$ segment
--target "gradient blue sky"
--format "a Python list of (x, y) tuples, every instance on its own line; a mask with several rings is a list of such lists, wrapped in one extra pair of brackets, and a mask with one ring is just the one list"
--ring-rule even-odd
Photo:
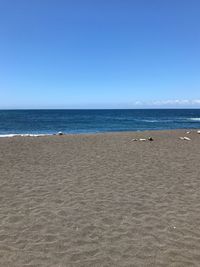
[(200, 0), (72, 0), (0, 0), (0, 108), (130, 108), (153, 107), (200, 107)]

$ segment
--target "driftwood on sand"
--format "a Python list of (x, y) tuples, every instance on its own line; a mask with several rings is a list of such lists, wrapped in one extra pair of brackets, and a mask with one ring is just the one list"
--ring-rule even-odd
[(191, 141), (191, 139), (187, 137), (180, 137), (181, 140)]

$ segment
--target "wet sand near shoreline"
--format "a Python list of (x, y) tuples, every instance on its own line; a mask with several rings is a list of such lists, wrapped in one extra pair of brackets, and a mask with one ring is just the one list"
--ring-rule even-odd
[[(185, 130), (165, 131), (115, 133), (35, 137), (24, 137), (0, 138), (0, 267), (45, 267), (116, 266), (162, 266), (179, 267), (190, 266), (200, 266), (200, 136), (194, 129), (188, 136)], [(150, 142), (131, 141), (135, 138), (147, 138), (153, 136), (154, 141)], [(180, 140), (179, 136), (187, 136), (192, 141)]]

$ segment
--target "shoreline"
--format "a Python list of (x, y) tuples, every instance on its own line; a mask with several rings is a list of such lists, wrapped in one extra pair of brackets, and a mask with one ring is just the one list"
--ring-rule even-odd
[(39, 137), (64, 136), (76, 136), (93, 135), (97, 135), (116, 134), (126, 134), (143, 133), (147, 132), (151, 133), (155, 133), (174, 132), (189, 132), (187, 131), (194, 132), (198, 132), (200, 128), (187, 128), (181, 129), (183, 128), (178, 128), (176, 129), (168, 129), (150, 130), (144, 130), (126, 131), (112, 131), (98, 132), (94, 132), (76, 133), (68, 133), (62, 132), (62, 134), (56, 133), (20, 133), (22, 134), (16, 133), (4, 134), (0, 134), (0, 138), (4, 138), (21, 137)]

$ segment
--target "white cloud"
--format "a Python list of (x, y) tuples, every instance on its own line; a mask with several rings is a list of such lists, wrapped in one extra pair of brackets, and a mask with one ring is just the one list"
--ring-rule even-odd
[(157, 107), (200, 107), (200, 99), (191, 99), (193, 100), (185, 99), (167, 99), (169, 100), (164, 100), (146, 101), (135, 101), (134, 105), (138, 106)]

